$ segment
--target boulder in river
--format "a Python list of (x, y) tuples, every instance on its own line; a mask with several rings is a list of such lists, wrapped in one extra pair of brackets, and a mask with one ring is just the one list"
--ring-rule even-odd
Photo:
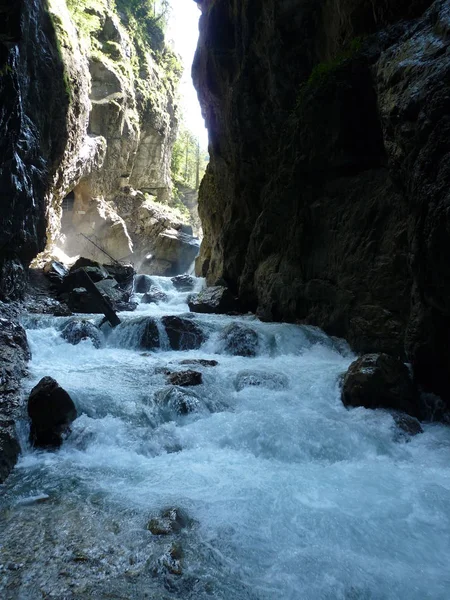
[(144, 321), (145, 323), (139, 345), (141, 349), (150, 350), (154, 350), (160, 347), (160, 337), (158, 328), (157, 324), (153, 318), (145, 318)]
[(195, 282), (194, 278), (187, 274), (182, 274), (171, 278), (172, 283), (177, 291), (184, 292), (190, 291), (194, 288)]
[(249, 327), (240, 323), (234, 322), (223, 329), (219, 337), (223, 345), (225, 352), (235, 356), (252, 357), (256, 356), (259, 344), (257, 333)]
[(194, 412), (198, 412), (201, 407), (200, 401), (196, 394), (190, 390), (187, 390), (180, 387), (169, 387), (157, 391), (155, 394), (155, 402), (159, 407), (164, 421), (168, 421), (173, 420), (180, 416), (184, 416)]
[(170, 373), (168, 373), (167, 378), (170, 383), (174, 385), (177, 385), (182, 387), (195, 386), (202, 384), (202, 373), (197, 371), (189, 370), (186, 371), (182, 371)]
[(423, 430), (418, 419), (415, 418), (403, 413), (395, 413), (392, 415), (394, 420), (396, 428), (400, 435), (400, 437), (408, 439), (413, 436), (423, 433)]
[(182, 529), (188, 528), (192, 523), (192, 521), (189, 517), (186, 512), (178, 508), (171, 507), (163, 510), (160, 515), (151, 519), (148, 524), (147, 529), (154, 535), (167, 535), (175, 533), (179, 533)]
[(289, 382), (288, 378), (284, 375), (262, 371), (251, 371), (248, 370), (239, 372), (235, 381), (235, 386), (238, 392), (247, 387), (260, 387), (274, 391), (279, 391), (288, 387)]
[(161, 319), (169, 339), (170, 345), (173, 350), (185, 350), (198, 349), (206, 339), (200, 327), (195, 323), (188, 319), (176, 316), (166, 316)]
[(179, 364), (186, 365), (197, 365), (205, 367), (214, 367), (218, 365), (218, 361), (214, 360), (200, 359), (183, 359), (185, 360), (181, 360)]
[(77, 418), (77, 410), (72, 400), (67, 392), (51, 377), (44, 377), (31, 391), (28, 401), (28, 414), (31, 420), (30, 439), (34, 446), (41, 447), (59, 447), (63, 441), (62, 435), (69, 431), (69, 426)]
[(161, 289), (156, 286), (151, 286), (149, 290), (144, 294), (141, 300), (141, 303), (146, 304), (164, 302), (168, 301), (168, 296)]
[(71, 344), (75, 345), (79, 344), (82, 340), (90, 339), (92, 342), (95, 348), (101, 348), (103, 335), (100, 329), (95, 325), (89, 321), (85, 320), (80, 321), (71, 321), (64, 327), (61, 333), (62, 337)]
[(147, 275), (140, 275), (142, 274), (135, 276), (134, 285), (134, 291), (137, 293), (144, 293), (148, 292), (153, 285), (154, 285), (152, 279)]
[(352, 363), (344, 377), (342, 389), (342, 400), (345, 406), (362, 406), (366, 408), (381, 408), (398, 410), (414, 417), (419, 416), (418, 394), (406, 366), (402, 361), (387, 354), (368, 354), (361, 357)]
[(239, 303), (236, 297), (230, 292), (228, 288), (221, 286), (207, 287), (199, 293), (191, 296), (188, 302), (190, 312), (214, 314), (234, 314), (239, 312)]

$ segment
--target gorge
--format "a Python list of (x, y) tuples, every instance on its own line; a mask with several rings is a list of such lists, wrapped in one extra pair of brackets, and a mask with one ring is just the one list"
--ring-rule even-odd
[(199, 41), (191, 72), (208, 129), (210, 162), (199, 189), (199, 223), (193, 198), (183, 207), (174, 188), (172, 152), (179, 131), (178, 86), (181, 65), (159, 26), (167, 2), (140, 0), (0, 0), (0, 596), (9, 600), (64, 599), (245, 600), (447, 600), (450, 583), (449, 348), (450, 11), (449, 0), (189, 0), (199, 17)]

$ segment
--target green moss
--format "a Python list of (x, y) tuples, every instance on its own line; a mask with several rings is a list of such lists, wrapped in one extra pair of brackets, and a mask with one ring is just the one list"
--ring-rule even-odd
[(354, 56), (360, 52), (362, 46), (363, 38), (361, 37), (356, 37), (347, 46), (347, 47), (340, 52), (330, 61), (317, 64), (313, 69), (305, 85), (311, 86), (320, 85), (326, 79), (347, 60), (351, 60)]
[(327, 62), (318, 63), (312, 70), (307, 80), (299, 88), (294, 109), (289, 120), (290, 126), (297, 121), (302, 110), (305, 100), (309, 93), (322, 87), (328, 84), (332, 79), (342, 68), (348, 62), (354, 59), (361, 51), (364, 38), (362, 36), (352, 39), (334, 58)]
[(67, 5), (74, 22), (78, 29), (80, 35), (84, 37), (88, 42), (96, 44), (95, 35), (101, 28), (101, 16), (104, 12), (107, 6), (103, 0), (67, 0)]
[(71, 45), (61, 19), (58, 15), (51, 10), (51, 7), (47, 1), (47, 11), (53, 25), (55, 36), (56, 47), (58, 52), (63, 69), (63, 81), (65, 93), (68, 99), (69, 105), (73, 102), (73, 93), (69, 73), (67, 69), (64, 57), (64, 52), (63, 48), (70, 49)]

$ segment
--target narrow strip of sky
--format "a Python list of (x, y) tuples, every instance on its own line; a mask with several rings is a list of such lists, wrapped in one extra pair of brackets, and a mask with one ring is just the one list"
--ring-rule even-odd
[(180, 87), (181, 103), (186, 127), (199, 138), (202, 147), (207, 147), (208, 139), (196, 92), (193, 86), (191, 75), (191, 68), (198, 40), (198, 24), (200, 13), (195, 0), (170, 0), (171, 6), (168, 28), (168, 37), (171, 41), (175, 50), (181, 57), (183, 64), (184, 72)]

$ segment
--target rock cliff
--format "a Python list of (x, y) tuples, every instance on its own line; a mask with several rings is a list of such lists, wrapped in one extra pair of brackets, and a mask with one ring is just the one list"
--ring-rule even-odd
[[(115, 199), (139, 190), (148, 201), (170, 202), (172, 186), (170, 168), (172, 148), (177, 130), (176, 90), (180, 74), (180, 62), (166, 44), (159, 25), (135, 16), (132, 2), (107, 0), (19, 0), (14, 3), (0, 0), (0, 125), (4, 134), (0, 142), (0, 236), (0, 299), (19, 298), (24, 292), (27, 266), (39, 253), (56, 245), (72, 255), (82, 252), (104, 262), (105, 258), (79, 234), (90, 236), (117, 259), (141, 260), (134, 250), (145, 245), (142, 239), (128, 231), (126, 219)], [(149, 238), (145, 254), (154, 250), (154, 240)]]
[[(64, 187), (65, 175), (80, 147), (79, 133), (87, 116), (87, 89), (76, 75), (77, 63), (73, 62), (69, 68), (65, 66), (53, 23), (49, 15), (46, 0), (22, 0), (12, 3), (7, 0), (0, 0), (0, 127), (2, 134), (0, 143), (0, 299), (21, 296), (26, 280), (25, 269), (33, 258), (45, 248), (47, 224), (49, 233), (55, 230), (53, 197)], [(73, 90), (68, 89), (69, 77), (75, 78)]]
[(196, 269), (212, 283), (222, 279), (238, 293), (245, 305), (267, 319), (296, 321), (317, 324), (331, 334), (346, 337), (356, 351), (383, 351), (411, 360), (416, 378), (424, 388), (450, 399), (449, 329), (450, 309), (449, 231), (450, 135), (450, 5), (448, 1), (358, 0), (203, 0), (199, 44), (192, 72), (209, 130), (211, 162), (200, 190), (200, 212), (205, 236)]

